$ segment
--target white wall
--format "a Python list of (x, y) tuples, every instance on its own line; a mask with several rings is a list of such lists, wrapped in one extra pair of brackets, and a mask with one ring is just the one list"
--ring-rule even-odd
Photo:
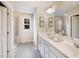
[[(47, 14), (45, 9), (37, 9), (37, 30), (40, 31), (44, 31), (42, 32), (46, 31), (46, 27), (48, 27), (48, 19), (49, 17), (53, 17), (53, 13), (51, 16), (51, 14)], [(45, 26), (44, 27), (40, 27), (39, 24), (39, 17), (42, 16), (44, 17)], [(52, 27), (47, 30), (53, 31), (54, 28)]]

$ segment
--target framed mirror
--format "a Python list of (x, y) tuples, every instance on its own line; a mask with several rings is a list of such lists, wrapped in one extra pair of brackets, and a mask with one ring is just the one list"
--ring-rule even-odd
[(48, 20), (48, 27), (53, 27), (53, 17), (49, 17)]
[(44, 18), (45, 17), (41, 16), (39, 18), (39, 25), (40, 27), (44, 27)]
[(58, 19), (59, 20), (55, 20), (55, 31), (56, 33), (60, 33), (62, 28), (62, 20)]
[(65, 36), (66, 36), (66, 20), (64, 16), (63, 17), (59, 16), (61, 17), (56, 17), (55, 20), (55, 31), (56, 33), (60, 33)]

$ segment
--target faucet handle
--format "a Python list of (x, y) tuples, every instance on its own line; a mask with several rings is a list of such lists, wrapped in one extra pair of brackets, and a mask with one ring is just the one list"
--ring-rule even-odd
[(74, 45), (77, 47), (75, 48), (79, 48), (79, 41), (78, 40), (74, 40)]

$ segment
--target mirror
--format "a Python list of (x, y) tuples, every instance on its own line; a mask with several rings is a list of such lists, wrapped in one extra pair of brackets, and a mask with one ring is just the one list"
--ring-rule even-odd
[(61, 33), (62, 35), (66, 35), (66, 21), (64, 16), (55, 16), (55, 32), (57, 33)]
[(61, 31), (62, 20), (55, 20), (55, 31), (56, 33), (60, 33)]
[(48, 27), (53, 27), (53, 17), (49, 17), (48, 20)]
[(71, 33), (71, 37), (79, 39), (79, 15), (73, 15), (75, 16), (71, 16), (71, 31), (70, 29)]
[(39, 18), (39, 25), (40, 27), (44, 27), (44, 18), (45, 17), (41, 16)]

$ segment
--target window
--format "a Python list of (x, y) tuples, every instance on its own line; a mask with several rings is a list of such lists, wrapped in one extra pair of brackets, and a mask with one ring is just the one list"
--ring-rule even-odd
[(24, 19), (24, 24), (29, 24), (29, 19)]
[(29, 25), (24, 25), (24, 29), (29, 29)]
[(25, 18), (24, 21), (24, 29), (29, 29), (30, 27), (30, 20)]

